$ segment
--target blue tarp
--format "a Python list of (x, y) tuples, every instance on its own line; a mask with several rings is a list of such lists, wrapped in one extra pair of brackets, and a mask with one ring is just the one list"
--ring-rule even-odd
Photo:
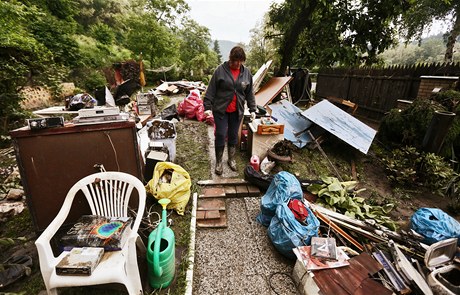
[(312, 140), (308, 134), (307, 135), (306, 129), (310, 128), (313, 123), (301, 114), (302, 110), (286, 100), (282, 100), (280, 101), (269, 105), (268, 107), (272, 110), (271, 114), (272, 118), (276, 119), (278, 124), (284, 124), (284, 139), (291, 141), (295, 145), (300, 148), (302, 148), (310, 142), (312, 142)]

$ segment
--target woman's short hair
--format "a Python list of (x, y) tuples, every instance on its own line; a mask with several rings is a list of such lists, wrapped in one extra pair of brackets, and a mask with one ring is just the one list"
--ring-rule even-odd
[(235, 61), (243, 61), (243, 63), (246, 59), (246, 56), (245, 52), (243, 48), (239, 46), (236, 46), (232, 48), (229, 55), (229, 59)]

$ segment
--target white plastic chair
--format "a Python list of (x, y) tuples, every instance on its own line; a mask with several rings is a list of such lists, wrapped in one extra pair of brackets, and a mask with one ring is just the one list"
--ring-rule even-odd
[[(142, 285), (137, 262), (136, 243), (139, 239), (141, 246), (143, 244), (137, 233), (144, 213), (146, 194), (143, 183), (137, 177), (121, 172), (100, 172), (85, 177), (79, 181), (70, 189), (58, 214), (36, 241), (42, 275), (48, 294), (57, 295), (57, 288), (62, 287), (84, 286), (111, 283), (120, 283), (125, 285), (129, 294), (136, 295), (142, 294)], [(64, 276), (56, 274), (55, 265), (69, 252), (65, 251), (55, 258), (51, 247), (50, 241), (67, 218), (76, 194), (82, 190), (90, 206), (92, 214), (110, 217), (127, 217), (129, 200), (133, 189), (137, 190), (139, 197), (137, 212), (131, 229), (123, 233), (129, 236), (121, 251), (106, 252), (98, 265), (90, 276)]]

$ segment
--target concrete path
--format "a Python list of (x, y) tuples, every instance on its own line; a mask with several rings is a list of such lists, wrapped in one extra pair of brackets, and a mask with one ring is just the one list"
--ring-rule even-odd
[[(211, 229), (197, 228), (196, 233), (195, 256), (193, 284), (193, 294), (201, 295), (230, 294), (298, 294), (293, 282), (290, 277), (295, 261), (290, 261), (279, 254), (272, 244), (267, 234), (267, 229), (255, 220), (260, 211), (260, 201), (261, 197), (231, 198), (226, 199), (228, 227), (221, 229)], [(211, 170), (214, 171), (215, 161), (213, 127), (209, 127), (208, 132), (210, 143)], [(224, 155), (224, 174), (220, 177), (229, 178), (238, 177), (237, 173), (230, 170), (227, 164), (227, 151)], [(219, 177), (213, 173), (213, 178)]]

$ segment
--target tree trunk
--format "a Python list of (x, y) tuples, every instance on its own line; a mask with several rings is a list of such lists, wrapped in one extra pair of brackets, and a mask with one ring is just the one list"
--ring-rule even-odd
[(452, 63), (453, 61), (453, 52), (454, 46), (458, 36), (460, 35), (460, 24), (459, 11), (457, 11), (455, 15), (456, 15), (456, 17), (452, 30), (451, 30), (447, 41), (446, 48), (445, 57), (444, 59), (445, 63)]
[(291, 28), (287, 29), (284, 34), (279, 50), (281, 57), (280, 67), (275, 75), (278, 76), (285, 76), (286, 68), (291, 62), (294, 50), (298, 42), (299, 36), (304, 29), (310, 24), (311, 20), (311, 16), (314, 10), (318, 3), (319, 2), (315, 0), (306, 1), (306, 3), (299, 13), (290, 17), (296, 18)]

